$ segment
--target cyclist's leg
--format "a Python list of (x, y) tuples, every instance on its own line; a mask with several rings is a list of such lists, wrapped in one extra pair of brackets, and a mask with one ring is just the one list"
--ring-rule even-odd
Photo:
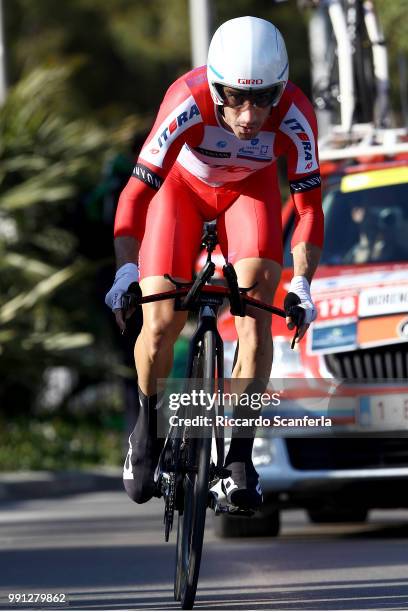
[[(256, 309), (247, 308), (247, 313), (245, 317), (236, 317), (235, 321), (239, 342), (239, 348), (233, 374), (234, 378), (255, 379), (261, 379), (266, 382), (269, 378), (272, 366), (273, 350), (271, 327), (271, 315), (263, 311)], [(271, 259), (253, 257), (241, 259), (235, 263), (239, 286), (247, 287), (257, 283), (256, 287), (248, 295), (271, 304), (281, 275), (281, 265)]]
[[(200, 199), (175, 167), (171, 172), (160, 190), (150, 204), (147, 214), (145, 232), (140, 251), (141, 288), (144, 295), (175, 289), (173, 284), (163, 277), (166, 273), (179, 280), (191, 280), (194, 264), (199, 248), (202, 233), (203, 221), (200, 209)], [(143, 305), (143, 326), (135, 346), (135, 358), (140, 389), (148, 396), (156, 392), (156, 379), (167, 377), (171, 369), (173, 345), (185, 323), (188, 314), (174, 311), (174, 301), (155, 302)]]
[[(249, 419), (258, 417), (261, 413), (258, 400), (260, 396), (265, 390), (272, 366), (273, 348), (271, 329), (271, 316), (259, 310), (252, 312), (249, 308), (245, 317), (236, 317), (235, 323), (238, 335), (239, 345), (236, 362), (232, 376), (236, 379), (232, 390), (241, 396), (241, 400), (234, 408), (234, 418)], [(233, 428), (230, 445), (225, 462), (226, 467), (231, 470), (230, 493), (229, 498), (232, 503), (242, 508), (256, 508), (262, 504), (262, 493), (259, 483), (259, 477), (252, 463), (252, 453), (256, 430), (254, 425)], [(268, 303), (272, 303), (275, 290), (280, 278), (280, 267), (278, 263), (269, 259), (255, 258), (245, 258), (235, 263), (238, 279), (240, 286), (250, 286), (258, 281), (257, 287), (249, 294)], [(257, 410), (252, 410), (251, 403), (256, 405)]]
[[(280, 279), (282, 263), (282, 242), (281, 203), (275, 168), (273, 166), (258, 172), (242, 183), (242, 193), (220, 217), (218, 221), (220, 244), (224, 253), (235, 266), (240, 286), (249, 286), (258, 283), (249, 295), (271, 304)], [(239, 340), (239, 349), (233, 373), (233, 377), (269, 379), (273, 355), (271, 331), (271, 315), (262, 311), (248, 308), (247, 316), (234, 318)]]
[[(167, 378), (171, 370), (173, 362), (173, 346), (184, 326), (187, 318), (187, 312), (174, 312), (174, 301), (155, 302), (143, 305), (143, 326), (135, 345), (135, 361), (138, 374), (138, 383), (140, 389), (147, 397), (157, 392), (156, 385), (156, 380)], [(150, 276), (141, 280), (140, 284), (143, 295), (147, 295), (174, 290), (174, 285), (162, 276)], [(188, 280), (188, 274), (178, 276), (179, 279)]]
[[(249, 295), (272, 304), (281, 273), (282, 251), (281, 208), (280, 197), (275, 174), (271, 171), (257, 173), (256, 178), (245, 181), (243, 192), (219, 219), (219, 228), (220, 242), (224, 252), (235, 266), (240, 286), (249, 286), (258, 283)], [(239, 343), (239, 348), (232, 376), (237, 379), (237, 393), (249, 395), (263, 392), (270, 376), (273, 354), (273, 347), (271, 331), (271, 315), (262, 311), (248, 308), (246, 317), (236, 317), (235, 322)], [(257, 473), (252, 463), (252, 451), (256, 428), (249, 426), (233, 429), (231, 442), (225, 464), (231, 470), (230, 501), (242, 507), (257, 507), (262, 500)], [(260, 415), (260, 410), (254, 411), (244, 401), (234, 408), (234, 415), (243, 418), (252, 418)], [(245, 232), (240, 231), (241, 227), (245, 227)]]
[[(135, 347), (135, 360), (138, 373), (140, 407), (139, 416), (134, 430), (129, 439), (129, 450), (124, 469), (124, 482), (127, 493), (135, 502), (142, 503), (150, 499), (154, 491), (154, 473), (164, 440), (157, 438), (157, 412), (160, 399), (157, 395), (157, 379), (167, 377), (171, 369), (173, 357), (173, 346), (186, 321), (187, 313), (174, 312), (174, 302), (170, 300), (143, 305), (143, 326)], [(194, 202), (194, 194), (188, 191), (188, 187), (170, 175), (150, 205), (146, 220), (145, 237), (142, 243), (140, 254), (141, 288), (144, 295), (175, 289), (173, 285), (162, 276), (167, 273), (176, 278), (186, 280), (191, 279), (191, 272), (200, 241), (202, 229), (202, 219)]]

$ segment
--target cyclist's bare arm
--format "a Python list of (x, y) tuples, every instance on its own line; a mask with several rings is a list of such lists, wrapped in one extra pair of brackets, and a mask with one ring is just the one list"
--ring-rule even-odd
[[(116, 269), (119, 270), (124, 265), (130, 263), (137, 265), (140, 245), (139, 241), (135, 238), (130, 236), (117, 236), (114, 242), (116, 262)], [(122, 333), (126, 329), (125, 316), (122, 309), (115, 309), (114, 312), (116, 322)], [(134, 312), (134, 308), (127, 312), (127, 318)]]
[(117, 236), (114, 242), (116, 261), (116, 266), (118, 270), (122, 265), (128, 263), (133, 263), (137, 264), (138, 260), (140, 246), (140, 242), (135, 238), (131, 236)]
[(294, 271), (294, 276), (304, 276), (311, 283), (319, 262), (321, 254), (321, 248), (308, 242), (301, 242), (292, 248)]
[[(302, 277), (306, 278), (310, 286), (311, 282), (319, 262), (321, 254), (321, 249), (315, 245), (308, 242), (300, 242), (293, 247), (292, 250), (294, 270), (294, 278)], [(297, 343), (301, 340), (305, 334), (309, 326), (308, 324), (304, 324), (299, 329)], [(294, 323), (290, 317), (286, 317), (286, 322), (290, 330), (294, 328)]]

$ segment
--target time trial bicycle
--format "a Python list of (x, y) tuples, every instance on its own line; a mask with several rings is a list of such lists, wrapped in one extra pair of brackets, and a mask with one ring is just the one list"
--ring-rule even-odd
[[(204, 403), (198, 407), (194, 405), (180, 406), (177, 411), (177, 423), (170, 426), (156, 471), (157, 496), (164, 499), (164, 521), (165, 541), (169, 540), (176, 511), (178, 515), (176, 556), (174, 586), (174, 599), (181, 602), (182, 609), (192, 609), (196, 594), (202, 551), (207, 507), (213, 508), (216, 515), (227, 513), (238, 516), (253, 516), (254, 510), (232, 506), (222, 492), (221, 481), (230, 476), (230, 471), (224, 467), (225, 449), (224, 433), (223, 420), (214, 417), (224, 417), (224, 406), (221, 401), (210, 408)], [(123, 309), (128, 310), (136, 305), (170, 299), (174, 300), (176, 310), (185, 310), (198, 313), (197, 327), (190, 341), (185, 379), (188, 393), (199, 389), (204, 392), (203, 398), (215, 393), (222, 398), (224, 375), (223, 342), (217, 328), (217, 315), (225, 299), (229, 301), (231, 315), (245, 316), (247, 307), (257, 308), (282, 317), (291, 316), (297, 325), (292, 344), (293, 349), (305, 311), (299, 306), (300, 300), (294, 293), (286, 295), (284, 310), (268, 304), (247, 295), (255, 286), (244, 288), (239, 287), (235, 270), (229, 261), (222, 267), (227, 286), (208, 285), (215, 272), (215, 264), (210, 257), (217, 244), (216, 226), (212, 223), (205, 223), (202, 245), (207, 250), (207, 261), (194, 280), (188, 283), (179, 281), (165, 275), (175, 286), (174, 290), (142, 297), (138, 285), (130, 288), (123, 298)], [(205, 417), (200, 428), (190, 425), (194, 417)]]

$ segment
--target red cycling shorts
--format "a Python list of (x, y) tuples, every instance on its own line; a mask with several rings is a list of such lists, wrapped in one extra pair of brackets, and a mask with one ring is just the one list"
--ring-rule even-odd
[(282, 244), (281, 201), (275, 164), (260, 170), (243, 180), (218, 187), (209, 186), (193, 176), (176, 162), (160, 189), (151, 201), (147, 213), (145, 231), (140, 250), (140, 268), (141, 278), (153, 276), (162, 276), (166, 273), (182, 279), (191, 279), (195, 263), (199, 253), (204, 221), (216, 219), (219, 243), (224, 256), (232, 263), (245, 258), (267, 258), (282, 264)]

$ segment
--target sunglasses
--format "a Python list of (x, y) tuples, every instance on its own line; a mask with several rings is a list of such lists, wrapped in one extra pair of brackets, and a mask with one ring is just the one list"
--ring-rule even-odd
[(225, 106), (233, 108), (238, 108), (244, 105), (247, 100), (254, 106), (264, 108), (276, 104), (276, 103), (280, 97), (282, 90), (282, 84), (278, 84), (270, 88), (253, 92), (245, 90), (235, 90), (231, 88), (227, 88), (221, 85), (217, 86), (217, 89), (224, 102)]

